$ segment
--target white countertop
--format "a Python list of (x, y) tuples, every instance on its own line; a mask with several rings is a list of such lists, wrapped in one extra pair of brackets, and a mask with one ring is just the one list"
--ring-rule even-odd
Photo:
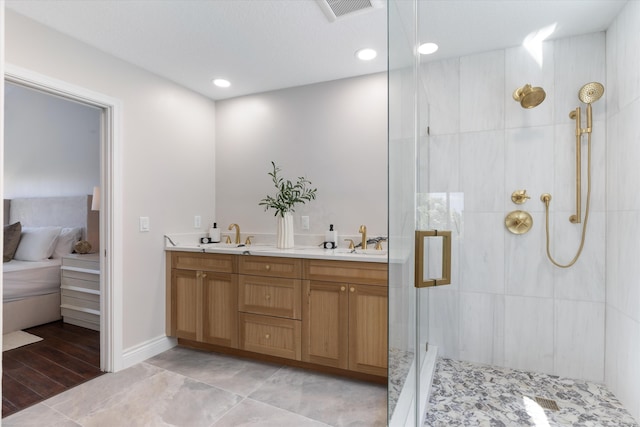
[(296, 246), (291, 249), (279, 249), (272, 245), (266, 245), (254, 244), (246, 246), (242, 245), (218, 243), (202, 244), (177, 244), (175, 247), (168, 243), (164, 250), (171, 251), (176, 251), (231, 254), (265, 256), (299, 258), (333, 260), (366, 262), (387, 263), (388, 259), (387, 250), (382, 250), (368, 249), (364, 250), (360, 249), (351, 250), (344, 248), (328, 249), (312, 246)]

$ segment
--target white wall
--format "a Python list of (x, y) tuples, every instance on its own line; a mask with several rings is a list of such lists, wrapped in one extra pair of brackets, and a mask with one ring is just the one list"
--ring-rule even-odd
[(640, 2), (630, 1), (607, 31), (607, 239), (606, 352), (605, 377), (606, 383), (636, 419), (640, 422), (640, 264), (637, 259), (640, 252), (640, 168), (640, 129), (637, 122), (640, 117), (640, 29)]
[[(211, 165), (215, 164), (215, 109), (214, 102), (146, 71), (104, 53), (7, 10), (6, 15), (6, 62), (121, 100), (123, 105), (123, 159), (121, 167), (124, 187), (123, 202), (124, 236), (115, 236), (122, 239), (124, 317), (123, 347), (127, 349), (164, 335), (165, 297), (163, 233), (193, 231), (193, 215), (201, 214), (205, 223), (213, 219), (215, 178)], [(138, 216), (150, 216), (151, 231), (145, 234), (138, 231)]]
[(5, 109), (4, 192), (5, 198), (61, 196), (92, 194), (93, 187), (100, 185), (100, 110), (96, 108), (71, 101), (22, 86), (8, 83), (6, 87)]
[[(593, 104), (594, 116), (591, 212), (584, 251), (576, 264), (567, 270), (554, 267), (546, 257), (544, 205), (540, 200), (541, 193), (551, 193), (551, 251), (557, 260), (564, 264), (572, 259), (580, 243), (581, 226), (569, 222), (575, 203), (575, 122), (568, 117), (570, 111), (581, 105), (576, 94), (583, 84), (593, 81), (605, 82), (605, 33), (597, 33), (544, 43), (542, 67), (521, 46), (426, 64), (423, 68), (431, 110), (430, 122), (431, 136), (423, 139), (423, 160), (429, 171), (422, 183), (424, 219), (433, 227), (444, 225), (455, 230), (453, 285), (430, 290), (430, 342), (437, 345), (444, 356), (477, 362), (530, 370), (602, 382), (604, 377), (605, 261), (604, 173), (605, 163), (605, 98)], [(547, 99), (535, 109), (525, 110), (512, 99), (512, 91), (526, 83), (544, 87)], [(526, 210), (533, 215), (533, 229), (525, 235), (512, 235), (504, 226), (506, 213), (518, 209)], [(527, 189), (531, 199), (522, 205), (511, 202), (512, 191)], [(583, 195), (586, 191), (586, 173), (583, 177)], [(586, 160), (586, 140), (582, 156)]]
[[(224, 232), (230, 223), (238, 223), (244, 234), (275, 233), (276, 224), (273, 211), (265, 212), (258, 202), (269, 194), (276, 194), (269, 175), (272, 159), (282, 170), (282, 176), (293, 181), (300, 176), (307, 177), (318, 190), (316, 200), (297, 208), (294, 214), (296, 242), (320, 244), (330, 223), (338, 231), (341, 246), (345, 235), (357, 235), (360, 224), (367, 225), (369, 236), (387, 236), (387, 84), (386, 73), (377, 74), (269, 92), (216, 102), (216, 193), (217, 221)], [(305, 231), (300, 228), (300, 215), (310, 216), (310, 230)], [(260, 236), (255, 242), (269, 238)]]

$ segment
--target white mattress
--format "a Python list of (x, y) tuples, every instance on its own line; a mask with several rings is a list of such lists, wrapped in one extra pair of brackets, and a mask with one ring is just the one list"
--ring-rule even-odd
[(13, 260), (3, 264), (3, 281), (4, 285), (3, 300), (5, 302), (13, 301), (33, 296), (55, 293), (60, 291), (60, 277), (61, 259), (50, 259), (42, 261), (25, 261)]

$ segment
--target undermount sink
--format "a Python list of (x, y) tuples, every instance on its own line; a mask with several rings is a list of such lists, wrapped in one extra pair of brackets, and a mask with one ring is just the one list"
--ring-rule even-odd
[(356, 248), (358, 249), (335, 249), (336, 253), (347, 254), (370, 255), (387, 255), (387, 250), (365, 249), (360, 249)]

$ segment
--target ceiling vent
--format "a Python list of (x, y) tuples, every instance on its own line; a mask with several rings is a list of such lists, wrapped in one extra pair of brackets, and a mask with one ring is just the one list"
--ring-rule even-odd
[(368, 11), (378, 8), (384, 7), (384, 0), (316, 0), (316, 1), (327, 17), (330, 22), (334, 22), (337, 19), (345, 16)]

